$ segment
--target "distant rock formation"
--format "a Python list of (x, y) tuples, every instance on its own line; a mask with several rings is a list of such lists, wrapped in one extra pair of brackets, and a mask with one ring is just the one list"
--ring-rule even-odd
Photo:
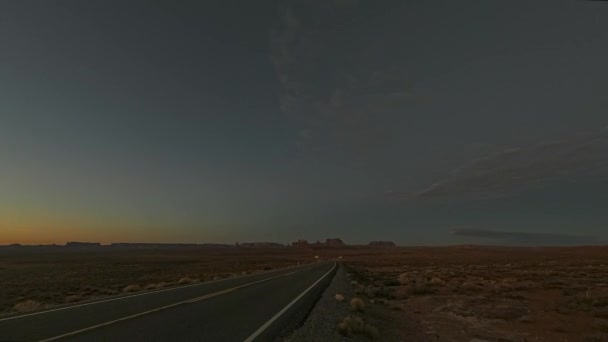
[(396, 245), (394, 242), (390, 241), (373, 241), (369, 243), (368, 246), (372, 247), (376, 247), (391, 248), (396, 247)]
[(317, 241), (313, 243), (310, 243), (306, 240), (299, 240), (291, 244), (291, 247), (296, 248), (321, 248), (330, 247), (335, 248), (342, 247), (346, 246), (342, 240), (338, 238), (328, 238), (323, 242)]
[(299, 240), (297, 241), (292, 243), (291, 246), (293, 248), (311, 248), (311, 246), (308, 242), (307, 240)]
[(341, 247), (345, 246), (344, 242), (340, 239), (338, 238), (327, 238), (325, 244), (328, 247)]
[(160, 248), (183, 247), (194, 247), (198, 245), (194, 244), (174, 244), (152, 243), (111, 243), (110, 247), (117, 248)]
[(282, 248), (286, 246), (284, 245), (279, 243), (269, 242), (251, 242), (247, 243), (237, 243), (236, 245), (237, 247), (252, 248)]
[(225, 248), (234, 247), (233, 245), (209, 243), (205, 244), (186, 244), (164, 243), (112, 243), (109, 247), (116, 248), (128, 248), (151, 249), (149, 248), (158, 249), (163, 249), (186, 248)]

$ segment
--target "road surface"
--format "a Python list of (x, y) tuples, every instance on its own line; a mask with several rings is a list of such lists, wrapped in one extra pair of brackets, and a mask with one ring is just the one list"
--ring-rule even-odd
[(163, 290), (149, 293), (144, 293), (10, 317), (0, 318), (0, 341), (215, 341), (247, 341), (274, 341), (285, 333), (297, 327), (331, 279), (337, 267), (336, 263), (320, 263), (311, 265)]

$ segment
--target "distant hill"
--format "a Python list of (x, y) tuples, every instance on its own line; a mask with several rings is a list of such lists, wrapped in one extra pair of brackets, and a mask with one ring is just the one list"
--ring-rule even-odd
[(67, 242), (66, 245), (66, 247), (100, 247), (101, 245), (101, 243), (93, 242)]
[(345, 244), (341, 239), (337, 238), (327, 238), (325, 244), (328, 247), (341, 247), (345, 246)]
[(284, 245), (279, 243), (271, 242), (249, 242), (245, 243), (237, 243), (236, 245), (237, 247), (252, 248), (282, 248), (287, 247)]
[(323, 242), (318, 241), (310, 244), (307, 240), (299, 240), (291, 244), (291, 248), (321, 248), (326, 247), (337, 248), (347, 246), (341, 239), (337, 238), (328, 238)]

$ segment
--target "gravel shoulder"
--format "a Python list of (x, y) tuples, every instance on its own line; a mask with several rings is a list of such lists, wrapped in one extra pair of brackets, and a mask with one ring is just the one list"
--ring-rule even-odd
[[(361, 342), (378, 341), (389, 342), (412, 341), (428, 342), (430, 338), (421, 331), (420, 323), (413, 317), (400, 310), (396, 311), (376, 300), (372, 300), (362, 293), (362, 285), (356, 280), (358, 275), (350, 274), (351, 270), (341, 264), (338, 271), (302, 326), (283, 340), (289, 342)], [(340, 324), (344, 322), (346, 317), (355, 318), (362, 321), (366, 328), (357, 332), (355, 328), (345, 335), (341, 334), (339, 328)], [(364, 309), (357, 311), (352, 310), (350, 303), (353, 298), (360, 298), (364, 304)], [(335, 295), (341, 295), (344, 300), (338, 300)]]
[[(323, 341), (331, 342), (348, 341), (369, 341), (368, 338), (361, 336), (346, 337), (339, 333), (338, 326), (343, 319), (353, 313), (352, 312), (348, 303), (355, 295), (351, 282), (344, 267), (341, 264), (332, 281), (319, 300), (302, 326), (285, 339), (286, 342), (300, 342)], [(343, 301), (336, 300), (336, 294), (340, 294), (344, 297)]]

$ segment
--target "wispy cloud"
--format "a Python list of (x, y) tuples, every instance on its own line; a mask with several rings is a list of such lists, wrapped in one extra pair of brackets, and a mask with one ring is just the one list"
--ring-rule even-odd
[(499, 197), (520, 193), (535, 188), (541, 187), (552, 182), (574, 182), (583, 180), (602, 179), (608, 179), (608, 128), (594, 134), (580, 135), (566, 139), (542, 142), (535, 145), (504, 149), (475, 160), (455, 170), (451, 176), (434, 184), (416, 193), (400, 194), (401, 198), (411, 200), (416, 199), (453, 198), (471, 197), (476, 198)]
[(469, 228), (456, 228), (453, 232), (454, 236), (469, 238), (478, 238), (490, 240), (500, 243), (522, 245), (573, 245), (598, 244), (598, 238), (591, 236), (542, 233), (520, 232), (511, 232)]
[(282, 26), (272, 34), (271, 58), (280, 84), (280, 101), (282, 111), (291, 118), (305, 134), (298, 134), (298, 144), (304, 149), (311, 150), (329, 147), (360, 150), (378, 146), (390, 141), (390, 117), (398, 108), (402, 110), (404, 104), (418, 99), (420, 95), (411, 91), (402, 64), (388, 59), (386, 49), (391, 46), (388, 38), (371, 35), (365, 29), (365, 20), (369, 18), (358, 6), (358, 1), (339, 1), (316, 0), (305, 2), (293, 2), (283, 11)]

